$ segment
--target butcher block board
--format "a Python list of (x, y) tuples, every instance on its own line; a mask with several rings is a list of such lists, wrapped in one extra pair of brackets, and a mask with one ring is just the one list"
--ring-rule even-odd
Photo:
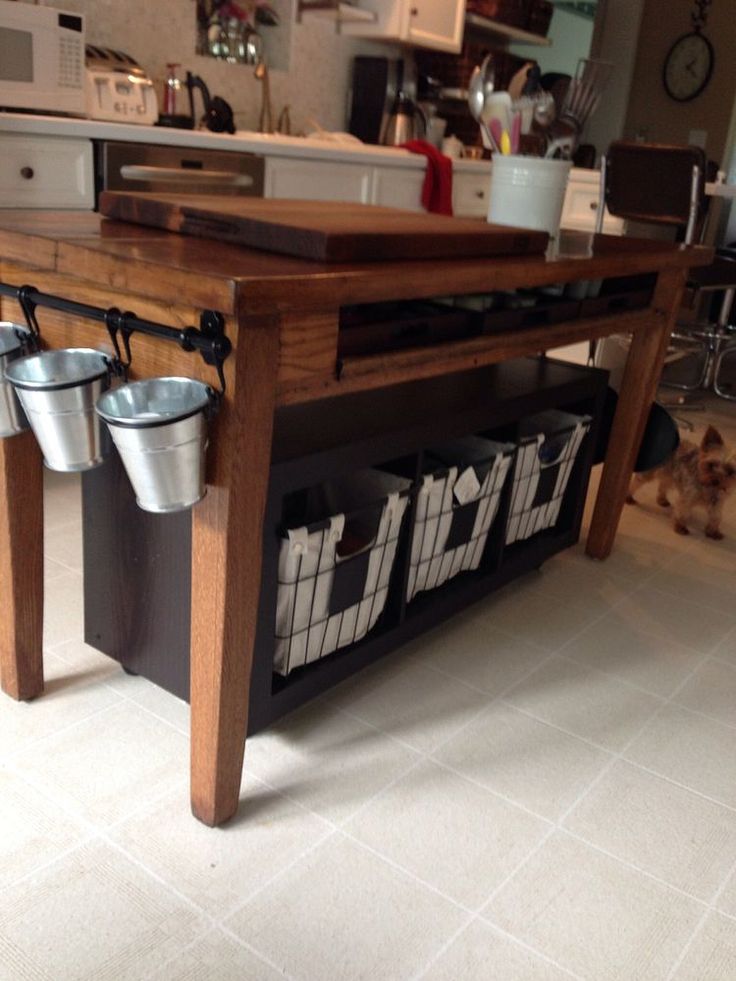
[(544, 253), (548, 242), (548, 233), (494, 225), (473, 219), (462, 219), (376, 206), (349, 203), (244, 197), (166, 195), (151, 193), (103, 192), (100, 199), (100, 212), (107, 217), (193, 235), (323, 262), (343, 262), (438, 258), (481, 257)]

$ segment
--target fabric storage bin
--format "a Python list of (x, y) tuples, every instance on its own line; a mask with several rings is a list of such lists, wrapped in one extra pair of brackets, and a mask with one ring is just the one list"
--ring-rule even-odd
[(478, 569), (492, 523), (498, 509), (500, 494), (509, 470), (514, 451), (513, 445), (473, 436), (456, 440), (427, 452), (427, 461), (432, 470), (424, 474), (416, 494), (415, 520), (413, 528), (407, 600), (411, 600), (418, 592), (435, 588), (461, 572)]
[(580, 416), (558, 410), (548, 410), (522, 420), (514, 470), (511, 504), (507, 527), (506, 544), (525, 539), (556, 524), (571, 472), (584, 438), (590, 427), (591, 419), (588, 415)]
[(361, 470), (347, 478), (327, 482), (308, 494), (304, 526), (289, 529), (281, 540), (278, 567), (278, 586), (275, 631), (274, 670), (285, 677), (295, 668), (311, 663), (363, 638), (376, 623), (385, 606), (402, 520), (407, 506), (411, 484), (408, 480), (376, 470)]

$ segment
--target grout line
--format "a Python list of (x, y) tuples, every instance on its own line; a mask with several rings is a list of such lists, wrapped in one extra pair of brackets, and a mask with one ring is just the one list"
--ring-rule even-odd
[(120, 700), (96, 709), (83, 717), (37, 737), (32, 738), (11, 750), (5, 755), (4, 759), (7, 763), (12, 763), (30, 748), (35, 747), (60, 735), (65, 734), (102, 714), (120, 706)]
[(240, 937), (228, 927), (220, 923), (217, 928), (228, 937), (257, 958), (267, 964), (280, 975), (290, 981), (297, 981), (296, 977), (288, 972), (280, 965), (269, 958), (257, 948)]
[(628, 757), (626, 757), (621, 760), (628, 765), (660, 780), (685, 791), (706, 801), (712, 804), (725, 809), (736, 814), (736, 805), (729, 804), (724, 801), (720, 800), (679, 781), (673, 777), (667, 775)]

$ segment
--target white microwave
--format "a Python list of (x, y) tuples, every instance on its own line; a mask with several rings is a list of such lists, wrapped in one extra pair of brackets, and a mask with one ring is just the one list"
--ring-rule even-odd
[(0, 0), (0, 108), (42, 112), (85, 115), (85, 54), (84, 17), (78, 14), (9, 0)]

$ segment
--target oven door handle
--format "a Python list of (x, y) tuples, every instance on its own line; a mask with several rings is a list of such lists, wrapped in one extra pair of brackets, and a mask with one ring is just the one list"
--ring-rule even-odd
[(178, 183), (227, 186), (228, 187), (251, 187), (254, 182), (252, 177), (246, 174), (224, 171), (152, 166), (150, 165), (127, 164), (120, 167), (120, 175), (124, 180), (157, 183)]

